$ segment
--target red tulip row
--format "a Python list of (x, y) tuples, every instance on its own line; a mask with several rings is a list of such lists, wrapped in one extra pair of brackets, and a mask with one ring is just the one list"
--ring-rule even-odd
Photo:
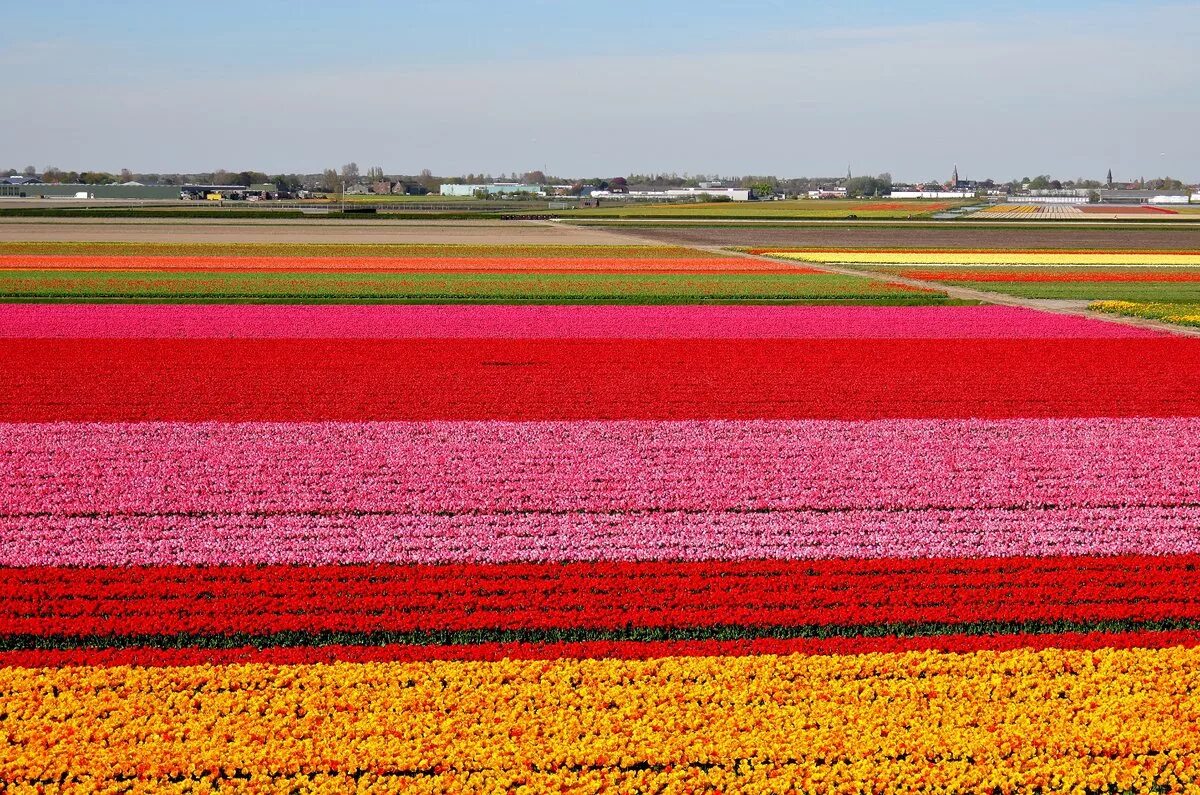
[(696, 562), (692, 563), (623, 562), (552, 564), (511, 564), (96, 568), (92, 569), (33, 568), (5, 570), (0, 589), (0, 634), (63, 636), (189, 634), (265, 634), (285, 632), (408, 632), (746, 626), (782, 626), (1008, 622), (1158, 621), (1200, 618), (1196, 571), (1200, 555), (1146, 556), (946, 560)]
[(1182, 337), (1139, 339), (839, 339), (779, 340), (582, 339), (568, 340), (476, 339), (339, 340), (235, 339), (10, 339), (0, 360), (0, 422), (44, 421), (245, 420), (619, 419), (788, 418), (871, 419), (890, 417), (1126, 417), (1200, 416), (1200, 346)]

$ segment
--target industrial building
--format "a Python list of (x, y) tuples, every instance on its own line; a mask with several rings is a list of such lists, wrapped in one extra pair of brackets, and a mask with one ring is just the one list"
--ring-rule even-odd
[(589, 195), (596, 198), (616, 198), (628, 200), (654, 200), (677, 201), (688, 199), (715, 198), (724, 197), (732, 201), (748, 201), (754, 198), (751, 190), (747, 189), (721, 188), (685, 188), (683, 189), (649, 190), (644, 191), (634, 190), (624, 191), (592, 190)]
[(514, 194), (544, 195), (545, 191), (544, 185), (525, 185), (517, 183), (494, 183), (492, 184), (441, 184), (439, 191), (440, 195), (447, 196), (473, 197), (481, 193), (491, 196)]
[(93, 185), (89, 184), (58, 184), (27, 181), (21, 184), (0, 184), (0, 197), (61, 199), (68, 198), (91, 199), (127, 199), (156, 200), (179, 199), (180, 189), (174, 186), (157, 186), (118, 184)]

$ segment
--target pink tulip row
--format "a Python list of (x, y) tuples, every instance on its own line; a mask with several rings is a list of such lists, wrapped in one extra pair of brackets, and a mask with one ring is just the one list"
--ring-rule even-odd
[(0, 512), (108, 513), (285, 511), (432, 512), (815, 509), (1130, 505), (1200, 504), (1200, 418), (817, 421), (663, 421), (196, 423), (0, 423)]
[(200, 561), (500, 560), (924, 555), (952, 549), (979, 555), (1192, 550), (1200, 496), (1200, 419), (1073, 419), (1069, 420), (728, 421), (712, 422), (575, 422), (0, 424), (0, 564)]
[(376, 514), (240, 513), (0, 517), (0, 564), (4, 566), (405, 563), (497, 563), (520, 562), (874, 558), (1057, 556), (1200, 553), (1200, 507), (1120, 507), (1094, 508), (998, 508), (933, 510), (776, 511), (753, 513), (665, 511), (544, 513)]
[(627, 338), (1108, 338), (1160, 336), (1155, 332), (1105, 321), (998, 306), (925, 307), (649, 306), (425, 306), (85, 305), (0, 305), (0, 338)]

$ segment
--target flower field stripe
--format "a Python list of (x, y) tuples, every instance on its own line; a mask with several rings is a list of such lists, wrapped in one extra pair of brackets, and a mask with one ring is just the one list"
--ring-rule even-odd
[[(1085, 631), (1081, 625), (1071, 629), (1060, 623), (1055, 631), (1004, 633), (1000, 625), (989, 624), (986, 632), (963, 633), (979, 626), (902, 626), (910, 634), (888, 634), (890, 627), (864, 627), (856, 633), (840, 627), (808, 628), (745, 628), (736, 639), (729, 630), (712, 633), (721, 637), (699, 638), (704, 630), (664, 630), (642, 633), (672, 637), (676, 639), (493, 641), (478, 640), (479, 633), (460, 636), (472, 642), (449, 645), (431, 641), (444, 639), (447, 633), (409, 637), (407, 643), (390, 643), (378, 636), (358, 636), (358, 646), (335, 641), (332, 636), (319, 639), (332, 641), (313, 646), (314, 636), (277, 635), (278, 644), (237, 645), (240, 638), (200, 637), (204, 645), (186, 645), (188, 638), (155, 639), (162, 645), (136, 645), (139, 639), (115, 638), (102, 647), (97, 644), (51, 647), (42, 638), (19, 650), (0, 650), (0, 667), (117, 666), (130, 665), (160, 667), (188, 665), (250, 663), (283, 664), (460, 661), (591, 659), (621, 659), (644, 660), (666, 657), (781, 655), (837, 655), (926, 651), (962, 652), (1061, 649), (1077, 650), (1191, 648), (1200, 647), (1200, 629), (1164, 628), (1187, 622), (1151, 622), (1136, 630), (1116, 630), (1117, 622), (1106, 622), (1104, 630)], [(1014, 627), (1030, 631), (1034, 625), (1025, 624)], [(515, 634), (496, 632), (497, 637)]]
[[(691, 247), (666, 245), (544, 244), (490, 244), (386, 243), (201, 242), (101, 241), (36, 241), (22, 242), (0, 241), (0, 256), (143, 257), (181, 257), (252, 258), (256, 257), (385, 258), (446, 258), (621, 259), (697, 258), (697, 250)], [(722, 253), (705, 251), (705, 258), (720, 258)]]
[(395, 272), (373, 271), (340, 272), (322, 271), (206, 271), (0, 270), (0, 300), (7, 301), (291, 302), (492, 303), (690, 303), (710, 301), (860, 301), (881, 299), (936, 304), (949, 300), (935, 289), (895, 285), (869, 277), (806, 271), (781, 266), (778, 270), (748, 271), (672, 272), (610, 271), (604, 272), (530, 271), (431, 271)]
[[(747, 654), (779, 644), (808, 648), (855, 648), (865, 652), (949, 647), (969, 651), (992, 649), (991, 637), (1034, 638), (1028, 643), (1009, 640), (1002, 648), (1055, 648), (1056, 644), (1035, 639), (1060, 634), (1083, 638), (1134, 637), (1148, 640), (1152, 648), (1165, 648), (1183, 638), (1200, 638), (1200, 619), (1107, 619), (1083, 621), (1011, 621), (857, 624), (734, 625), (722, 624), (672, 627), (562, 628), (378, 631), (324, 630), (210, 634), (193, 633), (77, 636), (25, 634), (0, 636), (0, 655), (38, 655), (95, 652), (100, 659), (113, 659), (126, 654), (179, 655), (185, 659), (207, 649), (224, 656), (248, 649), (280, 649), (282, 658), (313, 659), (304, 649), (330, 649), (316, 656), (372, 662), (375, 658), (434, 659), (428, 650), (437, 649), (454, 659), (489, 658), (497, 648), (550, 649), (630, 648), (633, 657), (655, 656), (636, 651), (647, 643), (650, 649), (693, 645), (700, 650), (712, 644), (732, 644)], [(518, 655), (533, 659), (546, 656), (538, 650)], [(478, 645), (486, 649), (480, 656), (470, 650)]]
[(0, 520), (1, 558), (6, 565), (306, 564), (321, 565), (354, 562), (402, 563), (650, 560), (820, 560), (836, 557), (873, 558), (897, 557), (1130, 554), (1142, 552), (1159, 555), (1200, 552), (1200, 507), (1147, 508), (929, 509), (865, 509), (842, 511), (688, 511), (556, 514), (546, 511), (450, 515), (341, 512), (209, 514), (159, 512), (149, 516), (7, 516)]
[(358, 565), (307, 567), (28, 568), (0, 570), (0, 639), (181, 635), (269, 636), (279, 633), (393, 633), (574, 631), (669, 628), (1028, 624), (1173, 621), (1200, 621), (1200, 598), (1196, 573), (1200, 556), (1131, 556), (1059, 558), (699, 562), (614, 562), (558, 564)]
[(520, 561), (880, 558), (1197, 553), (1200, 545), (1200, 419), (1088, 419), (817, 421), (302, 423), (42, 423), (0, 425), (0, 565), (52, 565), (516, 562)]
[(1184, 790), (1196, 777), (1189, 760), (1200, 750), (1200, 650), (1173, 649), (1022, 650), (957, 654), (921, 652), (826, 656), (669, 657), (650, 660), (587, 660), (211, 666), (0, 668), (8, 742), (0, 747), (0, 780), (12, 787), (63, 786), (89, 787), (120, 780), (124, 786), (252, 786), (302, 790), (318, 781), (332, 788), (396, 786), (430, 792), (476, 788), (661, 790), (669, 786), (725, 790), (799, 788), (881, 789), (896, 781), (917, 781), (941, 791), (1051, 791), (1068, 781), (1093, 790)]
[[(1196, 255), (1195, 249), (1147, 249), (1108, 247), (1101, 249), (1073, 248), (983, 248), (958, 247), (954, 248), (938, 247), (872, 248), (826, 247), (813, 246), (809, 247), (793, 247), (747, 248), (742, 250), (755, 255), (784, 254), (808, 254), (831, 255), (843, 253), (876, 253), (883, 251), (890, 255), (901, 256), (912, 253), (925, 255), (955, 253), (967, 253), (1017, 259), (1022, 256), (1030, 254), (1051, 255), (1064, 258), (1081, 254), (1101, 254), (1106, 256), (1131, 255), (1138, 257), (1154, 257), (1165, 254)], [(0, 244), (0, 251), (5, 251), (4, 244)], [(13, 245), (31, 245), (27, 244), (8, 244)]]
[(990, 306), (894, 307), (872, 306), (622, 306), (385, 305), (180, 305), (0, 304), (0, 338), (295, 338), (390, 339), (413, 338), (492, 338), (799, 339), (867, 339), (1118, 338), (1166, 336), (1162, 333), (1126, 325), (1012, 307)]
[(480, 256), (458, 257), (335, 257), (235, 256), (62, 255), (0, 254), (0, 270), (69, 271), (198, 271), (373, 272), (508, 272), (533, 271), (696, 272), (714, 271), (819, 272), (802, 266), (788, 268), (760, 260), (737, 257), (677, 257), (647, 258), (637, 257), (490, 257)]
[(902, 277), (928, 281), (972, 283), (1009, 282), (1031, 282), (1138, 283), (1148, 282), (1179, 283), (1200, 282), (1200, 271), (1165, 268), (1155, 269), (1144, 267), (1137, 269), (1098, 269), (1039, 268), (1017, 269), (997, 267), (985, 269), (962, 268), (941, 270), (890, 268), (883, 272), (894, 273)]
[(767, 256), (804, 261), (855, 264), (943, 265), (1059, 265), (1078, 266), (1087, 265), (1110, 266), (1115, 265), (1200, 266), (1200, 251), (1174, 252), (1140, 251), (1131, 253), (1070, 251), (1041, 252), (1035, 251), (966, 251), (917, 250), (901, 251), (871, 250), (855, 251), (844, 250), (840, 251), (764, 251)]
[(816, 419), (1185, 416), (1200, 416), (1200, 344), (1193, 339), (1021, 340), (218, 340), (211, 339), (127, 340), (8, 340), (0, 366), (0, 421), (278, 420)]
[(1089, 305), (1090, 310), (1142, 318), (1195, 327), (1200, 325), (1200, 302), (1175, 302), (1165, 303), (1118, 301), (1098, 301)]

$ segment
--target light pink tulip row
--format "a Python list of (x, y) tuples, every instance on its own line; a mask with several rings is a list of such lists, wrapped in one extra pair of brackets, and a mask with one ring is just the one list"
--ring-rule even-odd
[(876, 421), (282, 423), (0, 424), (0, 565), (265, 561), (508, 560), (874, 556), (921, 556), (949, 550), (981, 555), (1191, 551), (1200, 530), (1200, 419), (1074, 419), (1066, 420), (916, 420)]
[(1108, 508), (1002, 508), (937, 510), (775, 511), (760, 513), (700, 512), (633, 512), (404, 514), (282, 514), (278, 513), (6, 517), (0, 520), (0, 563), (7, 566), (73, 565), (426, 563), (787, 559), (1053, 556), (1200, 553), (1200, 507), (1122, 507)]
[(998, 306), (911, 307), (666, 306), (350, 306), (222, 305), (0, 305), (0, 338), (666, 338), (1108, 338), (1160, 336), (1155, 332), (1105, 321)]

